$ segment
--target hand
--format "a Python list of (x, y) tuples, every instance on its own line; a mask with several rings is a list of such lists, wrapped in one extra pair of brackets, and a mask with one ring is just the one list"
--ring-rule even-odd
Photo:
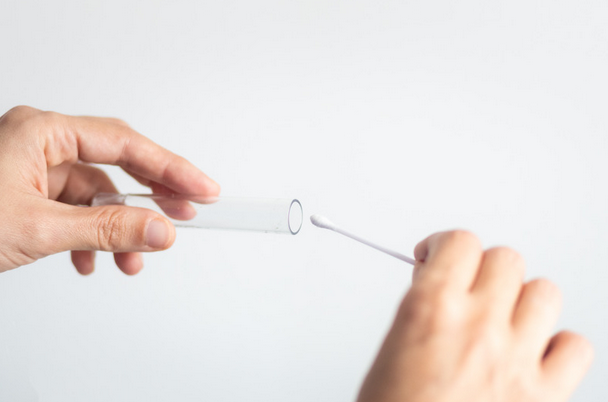
[(73, 117), (21, 106), (12, 109), (0, 118), (0, 179), (2, 183), (0, 194), (0, 272), (28, 264), (51, 254), (72, 250), (72, 260), (79, 273), (88, 274), (94, 270), (94, 249), (114, 252), (116, 265), (127, 274), (136, 274), (144, 266), (139, 252), (159, 251), (170, 247), (175, 239), (175, 228), (166, 218), (150, 210), (120, 206), (82, 208), (73, 205), (89, 205), (94, 195), (99, 192), (116, 192), (114, 185), (102, 171), (85, 163), (97, 163), (118, 165), (142, 184), (151, 187), (153, 191), (214, 196), (219, 194), (219, 186), (186, 160), (166, 150), (133, 130), (125, 123), (117, 119), (90, 117)]
[(404, 299), (376, 360), (361, 389), (358, 402), (519, 402), (566, 401), (587, 371), (592, 359), (592, 347), (582, 336), (566, 331), (551, 336), (560, 308), (560, 295), (557, 287), (547, 280), (539, 279), (523, 284), (524, 262), (518, 254), (507, 248), (496, 248), (483, 251), (476, 237), (466, 232), (457, 231), (436, 234), (421, 242), (415, 249), (416, 261), (412, 286)]

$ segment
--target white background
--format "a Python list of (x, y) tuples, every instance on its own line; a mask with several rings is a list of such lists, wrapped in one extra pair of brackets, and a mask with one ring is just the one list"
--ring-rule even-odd
[[(565, 306), (558, 326), (584, 333), (595, 345), (596, 361), (573, 401), (608, 401), (608, 246), (608, 3), (604, 1), (302, 1), (45, 1), (1, 0), (0, 5), (0, 114), (19, 103), (64, 113), (118, 116), (160, 144), (188, 158), (222, 185), (224, 195), (300, 198), (307, 214), (322, 213), (355, 232), (410, 255), (416, 242), (434, 231), (460, 227), (477, 232), (485, 246), (509, 245), (520, 251), (528, 262), (528, 278), (545, 276), (563, 289)], [(329, 232), (318, 230), (307, 222), (298, 236), (209, 231), (180, 230), (173, 249), (146, 258), (146, 269), (136, 277), (126, 277), (114, 267), (111, 255), (99, 255), (96, 273), (88, 277), (78, 276), (64, 253), (0, 275), (0, 401), (352, 401), (409, 283), (410, 266)], [(123, 193), (143, 190), (116, 167), (107, 169)]]

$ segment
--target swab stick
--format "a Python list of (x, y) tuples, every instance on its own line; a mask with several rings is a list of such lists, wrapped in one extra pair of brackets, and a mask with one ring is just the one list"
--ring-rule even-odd
[(415, 264), (415, 260), (402, 254), (397, 252), (378, 245), (362, 238), (358, 236), (346, 231), (337, 226), (327, 218), (323, 216), (315, 214), (310, 217), (311, 222), (317, 227), (326, 229), (334, 231), (359, 242), (376, 249), (389, 255), (413, 265)]

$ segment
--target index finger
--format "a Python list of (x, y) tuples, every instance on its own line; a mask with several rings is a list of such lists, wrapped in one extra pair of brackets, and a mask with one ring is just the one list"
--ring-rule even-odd
[(219, 195), (219, 185), (184, 158), (169, 151), (132, 129), (121, 120), (83, 116), (64, 116), (64, 131), (77, 147), (68, 147), (62, 152), (72, 153), (64, 156), (63, 160), (70, 160), (79, 159), (85, 162), (116, 165), (121, 167), (126, 171), (146, 178), (154, 182), (162, 184), (178, 193), (214, 196)]
[(417, 261), (415, 266), (414, 285), (436, 287), (447, 289), (463, 290), (468, 291), (476, 277), (483, 256), (483, 252), (480, 242), (476, 236), (466, 231), (454, 231), (437, 233), (428, 237), (417, 245), (414, 252)]

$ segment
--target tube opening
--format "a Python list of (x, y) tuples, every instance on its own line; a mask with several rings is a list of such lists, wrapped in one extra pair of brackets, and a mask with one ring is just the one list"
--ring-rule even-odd
[(300, 230), (302, 226), (303, 220), (303, 209), (301, 203), (296, 199), (294, 199), (291, 204), (289, 209), (288, 216), (288, 226), (290, 231), (292, 235), (296, 235)]

